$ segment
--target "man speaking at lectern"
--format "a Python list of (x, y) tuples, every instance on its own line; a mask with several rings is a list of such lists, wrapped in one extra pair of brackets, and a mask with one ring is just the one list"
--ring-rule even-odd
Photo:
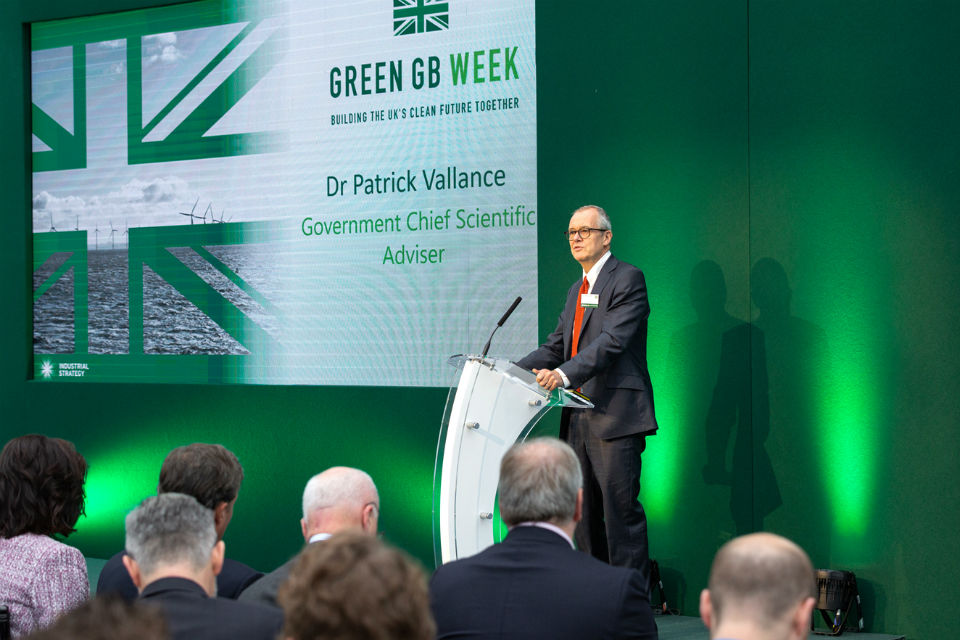
[(580, 461), (584, 478), (583, 516), (575, 531), (576, 547), (610, 564), (635, 568), (649, 581), (650, 573), (646, 516), (638, 498), (642, 457), (646, 436), (657, 431), (650, 377), (646, 361), (646, 343), (649, 306), (643, 273), (639, 269), (614, 257), (610, 252), (612, 230), (609, 215), (599, 206), (589, 205), (577, 209), (571, 217), (566, 234), (573, 257), (582, 267), (583, 277), (571, 286), (557, 327), (543, 345), (516, 363), (521, 367), (535, 371), (538, 383), (548, 391), (560, 387), (579, 390), (596, 406), (592, 409), (563, 409), (559, 436), (570, 444)]

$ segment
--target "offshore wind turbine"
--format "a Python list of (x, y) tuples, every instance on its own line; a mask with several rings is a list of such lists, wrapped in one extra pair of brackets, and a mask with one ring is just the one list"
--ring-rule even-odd
[(112, 224), (112, 220), (109, 221), (110, 227), (110, 228), (111, 249), (115, 249), (115, 239), (114, 234), (119, 230), (114, 228)]
[(58, 231), (55, 227), (54, 222), (52, 211), (50, 213), (50, 227), (49, 231), (54, 232)]
[(177, 212), (181, 215), (186, 216), (190, 218), (190, 225), (194, 224), (194, 219), (198, 219), (202, 216), (196, 216), (194, 213), (198, 205), (199, 201), (199, 195), (196, 201), (189, 213), (183, 212)]

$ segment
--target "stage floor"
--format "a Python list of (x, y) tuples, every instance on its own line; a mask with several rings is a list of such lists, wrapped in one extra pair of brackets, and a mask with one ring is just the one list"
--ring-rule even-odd
[[(657, 615), (655, 619), (659, 629), (659, 640), (709, 640), (709, 634), (699, 617), (685, 616), (677, 616)], [(847, 638), (851, 640), (903, 640), (905, 636), (870, 633), (860, 633), (847, 631), (839, 638)], [(821, 636), (810, 634), (810, 639), (827, 640), (830, 636)]]

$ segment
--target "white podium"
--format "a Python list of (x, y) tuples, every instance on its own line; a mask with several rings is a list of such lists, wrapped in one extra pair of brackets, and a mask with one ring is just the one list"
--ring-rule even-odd
[(542, 416), (555, 405), (590, 409), (594, 405), (580, 395), (561, 388), (550, 393), (538, 385), (532, 372), (519, 368), (508, 360), (466, 355), (450, 357), (449, 363), (459, 370), (448, 397), (440, 432), (435, 463), (433, 513), (435, 556), (437, 565), (474, 554), (499, 540), (494, 540), (494, 521), (500, 461), (510, 445), (526, 437)]

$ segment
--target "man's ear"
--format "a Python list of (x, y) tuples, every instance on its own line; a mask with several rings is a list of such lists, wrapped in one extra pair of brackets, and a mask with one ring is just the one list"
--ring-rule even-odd
[(219, 502), (214, 509), (215, 528), (220, 531), (226, 516), (227, 510), (229, 506), (229, 502)]
[(363, 532), (374, 536), (377, 532), (378, 518), (378, 509), (376, 505), (372, 504), (365, 505), (361, 514), (361, 528)]
[(305, 542), (309, 541), (307, 536), (308, 530), (307, 521), (304, 517), (300, 521), (302, 534)]
[(578, 523), (582, 520), (583, 500), (583, 488), (578, 489), (573, 520), (574, 523)]
[(133, 583), (138, 590), (141, 591), (144, 585), (142, 584), (143, 578), (138, 563), (130, 556), (126, 554), (123, 554), (122, 559), (123, 564), (127, 571)]
[(703, 622), (708, 629), (712, 628), (713, 618), (712, 603), (710, 598), (709, 589), (702, 589), (700, 596), (700, 602), (699, 606), (700, 616)]
[(222, 569), (225, 555), (225, 543), (220, 539), (214, 546), (211, 552), (211, 565), (214, 576), (219, 575)]
[(808, 636), (812, 621), (812, 612), (816, 604), (816, 599), (812, 597), (808, 597), (798, 606), (791, 621), (791, 628), (792, 636), (800, 639), (807, 638)]
[(233, 500), (226, 502), (221, 502), (217, 503), (213, 510), (214, 514), (214, 523), (218, 538), (222, 538), (231, 520), (236, 499), (236, 496)]

